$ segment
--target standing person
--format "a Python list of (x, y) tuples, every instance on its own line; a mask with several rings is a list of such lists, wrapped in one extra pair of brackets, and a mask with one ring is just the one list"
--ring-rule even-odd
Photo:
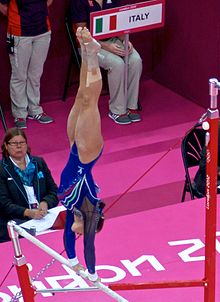
[(27, 128), (26, 117), (33, 119), (44, 124), (53, 122), (53, 119), (44, 113), (42, 108), (40, 105), (40, 79), (43, 72), (44, 63), (47, 57), (51, 36), (51, 30), (48, 15), (48, 7), (52, 2), (54, 0), (34, 0), (30, 1), (24, 0), (0, 0), (1, 4), (0, 8), (2, 13), (7, 14), (8, 18), (7, 39), (7, 48), (9, 55), (11, 66), (10, 93), (12, 114), (14, 118), (15, 126), (20, 129)]
[[(142, 71), (142, 61), (139, 54), (133, 47), (132, 43), (129, 41), (128, 72), (128, 83), (127, 99), (125, 99), (125, 61), (124, 36), (119, 36), (99, 41), (101, 48), (98, 55), (99, 65), (103, 68), (108, 71), (108, 80), (110, 97), (109, 104), (109, 117), (115, 122), (119, 124), (129, 124), (132, 122), (137, 122), (141, 120), (140, 115), (137, 110), (138, 106), (139, 82)], [(73, 23), (73, 30), (79, 26), (84, 27), (82, 26), (90, 27), (90, 12), (99, 11), (119, 6), (118, 4), (119, 0), (71, 0), (71, 19)]]
[(31, 155), (26, 136), (22, 129), (12, 128), (7, 130), (1, 146), (3, 158), (0, 163), (0, 242), (4, 242), (10, 240), (7, 229), (7, 222), (10, 220), (14, 220), (18, 223), (22, 223), (30, 219), (42, 219), (47, 213), (47, 209), (57, 206), (58, 202), (57, 193), (57, 187), (45, 162), (42, 158), (36, 157)]
[(99, 279), (95, 269), (95, 234), (97, 230), (97, 225), (100, 218), (100, 208), (101, 202), (97, 195), (97, 186), (93, 179), (91, 171), (101, 154), (103, 146), (103, 140), (101, 132), (100, 114), (98, 108), (98, 101), (102, 86), (102, 80), (97, 57), (97, 53), (100, 49), (100, 45), (92, 38), (88, 29), (78, 27), (76, 34), (81, 46), (82, 56), (82, 61), (80, 73), (80, 83), (74, 104), (70, 112), (67, 123), (67, 134), (69, 139), (71, 151), (68, 161), (61, 175), (61, 180), (58, 195), (60, 202), (67, 208), (66, 221), (64, 233), (64, 241), (65, 247), (69, 260), (75, 271), (78, 271), (83, 269), (77, 258), (75, 250), (75, 245), (76, 233), (84, 234), (84, 254), (86, 265), (88, 269), (88, 276), (89, 280), (95, 282)]

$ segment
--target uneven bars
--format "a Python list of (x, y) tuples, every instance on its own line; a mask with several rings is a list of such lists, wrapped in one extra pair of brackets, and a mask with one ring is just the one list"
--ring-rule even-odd
[(218, 162), (218, 145), (220, 142), (218, 142), (219, 114), (217, 106), (217, 102), (218, 90), (220, 88), (220, 84), (216, 78), (210, 78), (209, 83), (210, 107), (207, 112), (208, 130), (206, 134), (206, 207), (205, 240), (205, 277), (207, 284), (205, 288), (204, 299), (205, 302), (215, 302), (216, 277), (216, 239), (217, 217), (217, 184)]
[[(67, 259), (46, 245), (36, 238), (31, 235), (23, 229), (17, 225), (13, 224), (14, 229), (17, 233), (30, 241), (38, 247), (43, 250), (48, 254), (61, 263), (67, 266), (72, 269), (74, 269), (73, 268)], [(78, 273), (81, 277), (89, 281), (93, 284), (95, 284), (99, 289), (107, 294), (117, 301), (122, 302), (127, 302), (129, 301), (125, 299), (105, 285), (100, 282), (92, 282), (89, 280), (87, 274), (82, 270), (81, 269)]]

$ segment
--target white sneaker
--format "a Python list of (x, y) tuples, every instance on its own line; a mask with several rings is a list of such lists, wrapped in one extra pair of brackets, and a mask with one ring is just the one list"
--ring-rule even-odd
[(98, 275), (96, 271), (94, 274), (90, 274), (88, 271), (88, 279), (92, 282), (101, 282), (101, 277), (100, 279)]

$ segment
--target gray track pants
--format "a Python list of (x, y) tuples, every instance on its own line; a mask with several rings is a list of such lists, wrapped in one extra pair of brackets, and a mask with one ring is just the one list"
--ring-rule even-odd
[(47, 33), (32, 37), (22, 37), (15, 36), (14, 39), (15, 40), (14, 53), (9, 55), (12, 69), (11, 74), (10, 87), (11, 105), (12, 113), (13, 117), (18, 118), (26, 118), (27, 114), (34, 115), (42, 113), (44, 111), (40, 105), (40, 79), (43, 72), (43, 68), (48, 52), (51, 37), (51, 33), (47, 31)]

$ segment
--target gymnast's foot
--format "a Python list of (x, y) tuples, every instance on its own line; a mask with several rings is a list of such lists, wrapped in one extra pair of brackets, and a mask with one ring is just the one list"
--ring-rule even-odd
[(88, 56), (89, 55), (96, 54), (101, 49), (101, 45), (93, 38), (92, 37), (90, 32), (89, 31), (86, 27), (82, 28), (83, 27), (78, 27), (76, 33), (77, 38), (83, 50), (83, 47), (86, 51)]
[(80, 271), (85, 271), (85, 268), (79, 263), (75, 265), (74, 264), (73, 269), (76, 273), (77, 274), (79, 274)]
[(88, 272), (88, 280), (95, 283), (97, 282), (101, 282), (101, 279), (98, 275), (96, 271), (94, 274), (92, 274)]

